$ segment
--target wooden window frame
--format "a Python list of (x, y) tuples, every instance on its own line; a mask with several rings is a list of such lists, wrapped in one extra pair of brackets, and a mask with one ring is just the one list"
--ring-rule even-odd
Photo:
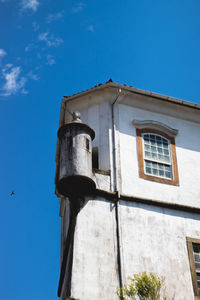
[(195, 299), (196, 300), (200, 300), (200, 296), (198, 294), (198, 288), (196, 274), (196, 270), (194, 261), (193, 248), (193, 244), (199, 244), (200, 246), (200, 239), (193, 238), (187, 237), (186, 236), (186, 241), (187, 245), (188, 255), (190, 267), (192, 282), (193, 288)]
[[(137, 142), (138, 164), (139, 162), (139, 177), (148, 180), (171, 185), (179, 186), (179, 182), (178, 171), (176, 154), (175, 139), (174, 137), (170, 136), (164, 132), (156, 129), (148, 128), (141, 128), (143, 129), (136, 128)], [(144, 158), (143, 151), (142, 134), (144, 134), (145, 133), (156, 134), (161, 136), (169, 140), (170, 141), (170, 145), (172, 164), (172, 169), (173, 179), (168, 179), (151, 175), (145, 174), (144, 169)]]

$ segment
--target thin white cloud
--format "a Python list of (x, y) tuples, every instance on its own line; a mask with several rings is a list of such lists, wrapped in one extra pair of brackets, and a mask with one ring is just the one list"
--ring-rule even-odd
[(13, 67), (10, 64), (5, 66), (7, 67), (3, 69), (2, 72), (3, 77), (5, 81), (5, 82), (2, 88), (1, 89), (3, 93), (2, 92), (1, 96), (8, 96), (16, 94), (19, 91), (24, 94), (27, 93), (27, 92), (24, 87), (25, 87), (26, 79), (25, 77), (20, 77), (21, 69), (19, 66), (15, 67)]
[(7, 54), (5, 50), (0, 48), (0, 58), (4, 57), (6, 54)]
[(54, 37), (54, 35), (50, 35), (49, 32), (46, 32), (39, 34), (38, 39), (40, 41), (42, 41), (46, 43), (46, 46), (51, 47), (58, 47), (62, 42), (63, 44), (63, 40), (62, 39), (58, 37)]
[(52, 22), (56, 21), (62, 18), (64, 14), (64, 11), (59, 12), (54, 14), (48, 14), (48, 16), (46, 18), (46, 23), (48, 23), (48, 24)]
[(85, 5), (83, 2), (81, 2), (77, 3), (73, 8), (72, 6), (72, 12), (74, 13), (78, 13), (82, 11)]
[(25, 52), (29, 52), (33, 46), (33, 43), (29, 43), (25, 48)]
[(32, 26), (34, 31), (38, 31), (40, 27), (38, 23), (36, 22), (32, 22)]
[(53, 55), (48, 54), (47, 57), (47, 65), (51, 65), (50, 66), (55, 64), (56, 62), (53, 56)]
[(37, 0), (22, 0), (21, 2), (21, 6), (22, 10), (31, 10), (35, 12), (37, 11), (39, 5), (39, 1)]
[(39, 76), (38, 75), (33, 73), (31, 70), (28, 74), (29, 78), (31, 78), (31, 79), (36, 81), (39, 80)]
[(94, 27), (93, 25), (89, 25), (88, 27), (88, 31), (93, 32), (95, 32)]

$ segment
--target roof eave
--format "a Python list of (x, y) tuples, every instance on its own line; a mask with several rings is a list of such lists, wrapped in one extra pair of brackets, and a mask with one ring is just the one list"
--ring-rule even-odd
[(92, 88), (73, 95), (71, 96), (64, 96), (63, 102), (66, 102), (71, 101), (75, 99), (92, 93), (96, 91), (102, 90), (106, 88), (115, 88), (130, 92), (131, 93), (142, 95), (150, 97), (173, 104), (175, 104), (187, 107), (194, 109), (200, 110), (200, 105), (176, 98), (171, 97), (152, 92), (139, 89), (121, 84), (119, 84), (112, 82), (108, 82), (104, 84), (101, 84)]

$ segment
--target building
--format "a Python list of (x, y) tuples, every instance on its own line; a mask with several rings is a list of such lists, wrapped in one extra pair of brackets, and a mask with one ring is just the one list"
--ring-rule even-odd
[[(200, 105), (114, 83), (111, 81), (63, 99), (61, 109), (56, 160), (57, 164), (56, 175), (56, 193), (60, 199), (61, 231), (61, 267), (58, 294), (61, 299), (98, 300), (117, 300), (116, 288), (128, 282), (128, 277), (139, 272), (152, 272), (165, 277), (167, 295), (173, 300), (187, 300), (200, 299), (200, 109)], [(78, 110), (81, 114), (81, 124), (78, 113), (72, 114)]]

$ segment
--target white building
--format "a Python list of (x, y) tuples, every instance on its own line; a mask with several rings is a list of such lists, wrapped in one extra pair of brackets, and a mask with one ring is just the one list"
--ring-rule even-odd
[[(60, 127), (72, 121), (71, 112), (77, 111), (81, 112), (81, 120), (95, 131), (95, 137), (92, 144), (93, 150), (93, 172), (92, 179), (96, 184), (96, 189), (81, 194), (74, 213), (73, 203), (76, 197), (66, 197), (57, 191), (61, 205), (60, 214), (62, 218), (61, 227), (61, 270), (58, 294), (62, 300), (68, 299), (91, 300), (113, 300), (118, 299), (116, 292), (118, 286), (128, 283), (128, 277), (134, 274), (142, 272), (153, 272), (160, 276), (165, 276), (166, 292), (170, 299), (179, 300), (187, 300), (200, 299), (200, 115), (200, 105), (114, 83), (110, 81), (104, 84), (63, 99), (60, 120)], [(56, 182), (58, 185), (62, 161), (60, 154), (62, 150), (58, 139), (56, 159), (57, 165)], [(79, 185), (77, 180), (75, 188), (79, 191)]]

